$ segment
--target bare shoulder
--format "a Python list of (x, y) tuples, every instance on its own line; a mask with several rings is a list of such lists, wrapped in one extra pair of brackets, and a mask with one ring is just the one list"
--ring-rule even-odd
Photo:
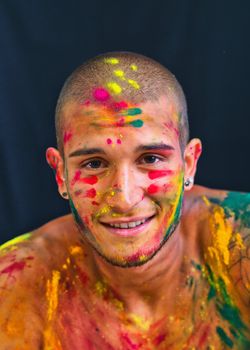
[(70, 246), (74, 245), (77, 239), (71, 216), (67, 216), (52, 221), (33, 232), (22, 235), (4, 244), (0, 248), (0, 337), (1, 349), (19, 348), (32, 349), (38, 349), (42, 348), (43, 340), (43, 332), (46, 316), (47, 301), (46, 300), (46, 287), (54, 271), (60, 267), (66, 259), (67, 253)]

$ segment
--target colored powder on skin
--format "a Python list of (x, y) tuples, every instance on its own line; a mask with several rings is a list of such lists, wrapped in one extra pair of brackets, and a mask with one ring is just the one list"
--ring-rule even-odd
[(137, 65), (133, 64), (130, 65), (131, 70), (135, 71), (139, 70), (138, 69)]
[(90, 202), (93, 204), (91, 205), (98, 205), (100, 204), (95, 201)]
[(22, 271), (24, 268), (26, 264), (26, 262), (24, 261), (18, 261), (20, 262), (15, 262), (8, 266), (2, 270), (1, 269), (0, 274), (8, 274), (10, 278), (11, 274), (17, 271)]
[(216, 331), (220, 338), (228, 347), (233, 348), (233, 341), (232, 341), (221, 327), (216, 327)]
[(140, 329), (144, 331), (148, 331), (150, 327), (150, 322), (145, 320), (144, 318), (138, 315), (132, 313), (132, 314), (129, 315), (129, 318), (134, 322), (136, 326), (140, 328)]
[(92, 175), (92, 176), (87, 177), (80, 180), (81, 181), (87, 184), (88, 184), (92, 185), (97, 183), (98, 179), (96, 175)]
[(96, 195), (96, 190), (93, 188), (86, 191), (86, 197), (90, 198), (94, 198)]
[(123, 71), (118, 69), (116, 70), (114, 70), (114, 75), (122, 80), (125, 80), (125, 75)]
[(132, 350), (139, 350), (141, 348), (141, 344), (136, 344), (132, 342), (127, 333), (121, 333), (121, 337), (127, 344), (128, 346), (129, 344), (129, 349)]
[(58, 185), (58, 186), (62, 186), (63, 185), (63, 181), (58, 172), (57, 170), (55, 177), (56, 177), (56, 181)]
[(124, 101), (119, 101), (121, 102), (117, 102), (113, 103), (111, 107), (115, 110), (118, 111), (122, 110), (128, 107), (128, 104)]
[(71, 246), (69, 249), (71, 255), (74, 255), (72, 256), (82, 254), (83, 252), (82, 248), (79, 246)]
[(77, 274), (82, 284), (85, 285), (89, 282), (89, 278), (87, 274), (82, 270), (78, 267), (77, 270)]
[(115, 82), (108, 82), (107, 85), (108, 88), (111, 92), (112, 93), (116, 95), (120, 94), (122, 91), (122, 89), (120, 85)]
[(56, 336), (53, 328), (51, 323), (55, 317), (56, 309), (57, 311), (58, 301), (58, 292), (60, 276), (60, 272), (53, 269), (52, 274), (52, 279), (47, 281), (46, 292), (48, 307), (47, 313), (48, 325), (44, 332), (44, 350), (62, 350), (61, 344), (59, 340)]
[(121, 144), (121, 140), (119, 139), (117, 139), (117, 144)]
[(114, 125), (118, 127), (123, 127), (125, 124), (125, 119), (124, 118), (120, 118)]
[(135, 80), (129, 79), (127, 80), (130, 85), (134, 87), (133, 88), (137, 90), (140, 89), (140, 86)]
[(80, 180), (81, 172), (82, 171), (78, 170), (75, 172), (75, 174), (71, 182), (71, 185), (74, 186), (76, 182)]
[(136, 120), (129, 123), (129, 124), (137, 128), (138, 128), (142, 127), (144, 123), (143, 122), (142, 120), (138, 119)]
[(122, 115), (127, 116), (132, 116), (142, 114), (142, 109), (138, 108), (130, 108), (128, 109), (122, 113)]
[(156, 347), (157, 346), (162, 343), (165, 339), (166, 338), (166, 334), (162, 334), (158, 335), (155, 339), (154, 337), (153, 343)]
[(46, 294), (48, 305), (47, 315), (48, 321), (51, 321), (56, 311), (58, 304), (58, 291), (60, 276), (60, 272), (55, 270), (53, 270), (52, 273), (52, 279), (47, 281), (47, 285)]
[(111, 58), (106, 58), (105, 57), (104, 62), (110, 64), (115, 65), (119, 63), (119, 60), (116, 58), (115, 58), (109, 57)]
[(148, 172), (148, 176), (150, 179), (154, 179), (162, 177), (169, 175), (172, 175), (173, 173), (173, 171), (171, 170), (153, 170)]
[(71, 132), (67, 132), (67, 130), (64, 134), (63, 141), (65, 145), (71, 138), (72, 136), (72, 133)]
[(112, 144), (112, 140), (109, 138), (106, 140), (107, 144)]
[(94, 90), (93, 94), (94, 98), (98, 101), (103, 102), (107, 101), (110, 97), (110, 95), (108, 91), (106, 89), (102, 88), (98, 88)]
[(31, 233), (28, 233), (21, 235), (5, 243), (0, 246), (0, 251), (2, 251), (11, 246), (13, 246), (26, 240), (30, 238), (31, 237)]
[(78, 195), (82, 194), (82, 190), (78, 190), (74, 192), (75, 196), (80, 196)]
[(159, 187), (153, 184), (152, 184), (147, 188), (147, 192), (150, 194), (153, 194), (158, 192), (159, 188)]

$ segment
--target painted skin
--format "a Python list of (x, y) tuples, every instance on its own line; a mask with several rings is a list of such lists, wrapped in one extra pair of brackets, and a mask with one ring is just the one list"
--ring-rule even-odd
[[(194, 176), (200, 152), (200, 142), (195, 139), (188, 144), (183, 158), (179, 144), (174, 106), (163, 99), (158, 102), (140, 105), (143, 127), (113, 125), (114, 119), (111, 115), (103, 121), (102, 109), (93, 109), (89, 115), (83, 110), (72, 104), (66, 108), (67, 120), (65, 127), (65, 163), (54, 148), (48, 151), (48, 160), (55, 169), (60, 193), (67, 191), (74, 214), (84, 232), (78, 230), (72, 215), (57, 219), (15, 242), (2, 247), (0, 267), (0, 341), (2, 349), (64, 349), (108, 349), (135, 350), (158, 349), (162, 350), (197, 349), (249, 349), (249, 323), (249, 209), (250, 195), (211, 190), (197, 185), (183, 193), (183, 178)], [(155, 216), (142, 231), (124, 235), (119, 232), (114, 232), (101, 223), (132, 217), (151, 216)], [(172, 146), (164, 149), (136, 150), (139, 145), (157, 144)], [(105, 153), (79, 154), (75, 150), (100, 147)], [(178, 224), (182, 196), (184, 196), (180, 223)], [(126, 268), (118, 266), (134, 264), (139, 266)], [(104, 122), (113, 124), (105, 127), (97, 127)], [(105, 258), (100, 257), (96, 250)]]

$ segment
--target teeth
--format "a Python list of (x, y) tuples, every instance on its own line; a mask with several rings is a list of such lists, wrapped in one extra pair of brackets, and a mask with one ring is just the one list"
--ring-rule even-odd
[(133, 228), (142, 224), (147, 220), (145, 219), (142, 220), (133, 222), (125, 223), (117, 224), (119, 223), (113, 224), (109, 224), (110, 226), (118, 228)]

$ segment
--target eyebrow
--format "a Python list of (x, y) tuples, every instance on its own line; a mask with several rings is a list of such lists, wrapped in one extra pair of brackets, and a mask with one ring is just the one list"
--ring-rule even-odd
[(156, 150), (174, 150), (176, 149), (172, 146), (164, 143), (151, 143), (153, 144), (143, 145), (139, 145), (136, 149), (137, 152), (141, 151)]
[(68, 155), (70, 156), (68, 157), (73, 157), (85, 155), (89, 155), (98, 153), (105, 154), (104, 150), (101, 148), (84, 148), (76, 150)]
[[(151, 143), (153, 144), (144, 145), (140, 145), (134, 150), (137, 152), (153, 150), (169, 150), (169, 151), (174, 150), (176, 149), (172, 146), (164, 143)], [(76, 150), (68, 155), (70, 156), (68, 157), (75, 157), (85, 155), (90, 155), (98, 153), (103, 154), (105, 154), (104, 150), (101, 148), (83, 148), (81, 149)]]

